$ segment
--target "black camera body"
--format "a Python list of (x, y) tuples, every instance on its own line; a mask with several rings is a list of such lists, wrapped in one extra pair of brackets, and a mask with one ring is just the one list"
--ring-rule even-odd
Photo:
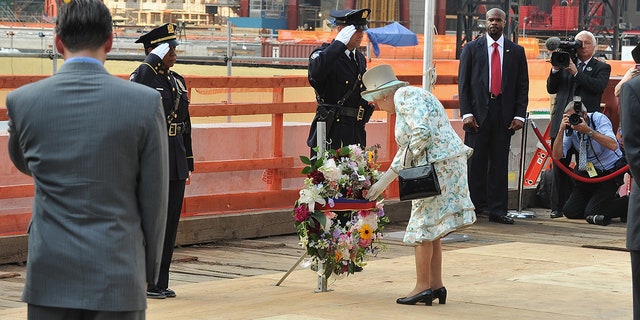
[[(570, 125), (574, 126), (580, 124), (582, 121), (582, 106), (581, 99), (579, 96), (575, 96), (573, 101), (574, 103), (573, 108), (574, 106), (574, 113), (569, 116), (569, 121)], [(566, 136), (571, 136), (573, 132), (573, 128), (566, 128), (566, 133), (565, 131)]]
[(556, 67), (565, 68), (569, 66), (571, 60), (577, 60), (577, 49), (582, 48), (582, 41), (578, 40), (571, 40), (567, 41), (559, 40), (552, 44), (554, 45), (557, 44), (557, 49), (552, 53), (550, 61), (552, 65)]
[(569, 116), (569, 123), (572, 125), (577, 125), (581, 123), (581, 115), (577, 113), (575, 113)]

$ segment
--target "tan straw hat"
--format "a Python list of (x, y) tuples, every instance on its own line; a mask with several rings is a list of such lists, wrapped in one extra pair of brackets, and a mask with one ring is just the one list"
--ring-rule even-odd
[(409, 82), (399, 81), (395, 75), (391, 66), (387, 64), (383, 64), (370, 69), (363, 74), (363, 83), (367, 89), (367, 90), (361, 93), (362, 98), (369, 101), (373, 100), (372, 94), (385, 90), (397, 89), (397, 88), (409, 85)]

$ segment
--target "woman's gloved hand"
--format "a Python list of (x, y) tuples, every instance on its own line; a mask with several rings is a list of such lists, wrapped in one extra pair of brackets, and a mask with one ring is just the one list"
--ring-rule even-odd
[(377, 199), (388, 186), (389, 184), (397, 178), (398, 174), (390, 168), (385, 173), (381, 175), (379, 180), (371, 186), (366, 197), (367, 199), (372, 201)]

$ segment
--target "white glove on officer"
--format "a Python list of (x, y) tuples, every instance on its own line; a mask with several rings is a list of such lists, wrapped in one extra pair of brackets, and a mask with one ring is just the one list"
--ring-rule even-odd
[(397, 178), (398, 174), (390, 168), (385, 173), (381, 175), (378, 181), (372, 185), (367, 194), (367, 199), (372, 201), (377, 199), (387, 187), (387, 186)]
[(341, 42), (346, 45), (348, 44), (351, 39), (351, 37), (355, 34), (356, 30), (355, 26), (351, 25), (345, 27), (336, 35), (336, 40)]
[(170, 48), (169, 44), (165, 42), (161, 44), (156, 47), (149, 53), (154, 54), (157, 56), (161, 59), (163, 59), (170, 49)]

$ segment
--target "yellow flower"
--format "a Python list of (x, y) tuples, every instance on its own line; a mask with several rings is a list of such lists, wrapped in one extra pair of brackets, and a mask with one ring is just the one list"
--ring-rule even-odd
[(361, 239), (370, 240), (373, 234), (373, 231), (368, 224), (366, 224), (362, 226), (361, 227), (359, 230), (360, 237)]
[(373, 161), (374, 153), (371, 151), (367, 151), (366, 156), (368, 164), (369, 163), (373, 163)]

